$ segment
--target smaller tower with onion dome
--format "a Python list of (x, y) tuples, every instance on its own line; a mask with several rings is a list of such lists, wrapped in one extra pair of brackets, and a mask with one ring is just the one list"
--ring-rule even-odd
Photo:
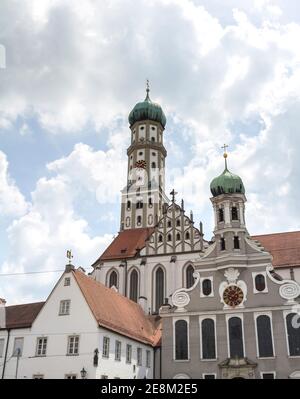
[(122, 191), (121, 217), (120, 230), (154, 227), (158, 221), (162, 216), (165, 206), (169, 201), (165, 193), (165, 160), (167, 153), (163, 143), (163, 134), (166, 123), (166, 117), (160, 105), (151, 101), (149, 93), (150, 92), (149, 83), (147, 80), (146, 95), (145, 100), (136, 104), (130, 113), (128, 119), (131, 132), (131, 144), (127, 150), (128, 160), (127, 185)]
[(228, 170), (227, 159), (228, 155), (226, 151), (228, 146), (223, 145), (224, 152), (225, 168), (221, 175), (213, 179), (210, 185), (210, 189), (213, 196), (211, 199), (213, 205), (215, 222), (214, 233), (217, 244), (217, 251), (219, 255), (234, 251), (238, 252), (243, 249), (244, 242), (241, 238), (246, 234), (248, 234), (245, 224), (245, 204), (246, 200), (245, 193), (245, 189), (241, 178)]

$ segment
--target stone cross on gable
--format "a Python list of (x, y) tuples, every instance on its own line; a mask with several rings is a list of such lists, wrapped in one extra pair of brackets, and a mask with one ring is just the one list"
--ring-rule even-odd
[(172, 201), (174, 204), (175, 200), (175, 197), (178, 193), (173, 189), (170, 193), (171, 196), (172, 194)]

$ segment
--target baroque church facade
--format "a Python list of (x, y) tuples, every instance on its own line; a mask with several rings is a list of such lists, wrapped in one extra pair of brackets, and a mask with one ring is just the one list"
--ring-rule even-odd
[(202, 223), (196, 228), (192, 215), (186, 216), (183, 201), (177, 205), (174, 190), (169, 194), (173, 197), (168, 200), (165, 190), (165, 158), (167, 154), (163, 144), (163, 134), (166, 123), (166, 118), (160, 106), (151, 101), (148, 88), (145, 100), (134, 107), (129, 116), (131, 143), (128, 149), (128, 178), (126, 187), (122, 191), (121, 220), (119, 234), (95, 263), (92, 277), (109, 287), (116, 287), (121, 294), (140, 304), (147, 314), (160, 314), (162, 321), (162, 367), (161, 378), (300, 378), (300, 285), (300, 232), (251, 237), (246, 227), (245, 212), (246, 195), (242, 179), (228, 170), (226, 147), (224, 152), (225, 168), (222, 174), (211, 182), (211, 200), (215, 226), (211, 241), (204, 240)]

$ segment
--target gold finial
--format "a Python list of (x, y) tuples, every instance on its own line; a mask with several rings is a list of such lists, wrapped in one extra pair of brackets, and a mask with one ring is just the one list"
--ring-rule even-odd
[(67, 254), (66, 255), (69, 260), (69, 264), (71, 264), (71, 259), (73, 258), (72, 251), (71, 250), (67, 250)]
[(223, 156), (225, 160), (225, 167), (227, 170), (227, 159), (228, 155), (227, 153), (227, 149), (229, 146), (225, 144), (221, 147), (224, 151), (224, 152)]

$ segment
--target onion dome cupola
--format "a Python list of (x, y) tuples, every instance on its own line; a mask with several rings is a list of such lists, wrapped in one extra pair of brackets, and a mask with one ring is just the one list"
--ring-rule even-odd
[(210, 189), (213, 196), (214, 197), (224, 194), (233, 194), (237, 193), (241, 194), (245, 194), (245, 190), (244, 185), (240, 177), (230, 172), (227, 167), (227, 154), (225, 151), (224, 155), (225, 163), (225, 168), (222, 174), (217, 177), (213, 179), (210, 185)]
[(149, 96), (149, 90), (150, 92), (148, 81), (147, 84), (147, 94), (145, 100), (136, 104), (130, 113), (128, 120), (131, 127), (135, 122), (146, 120), (150, 120), (155, 121), (160, 123), (164, 128), (166, 124), (166, 117), (160, 105), (156, 103), (152, 102)]

